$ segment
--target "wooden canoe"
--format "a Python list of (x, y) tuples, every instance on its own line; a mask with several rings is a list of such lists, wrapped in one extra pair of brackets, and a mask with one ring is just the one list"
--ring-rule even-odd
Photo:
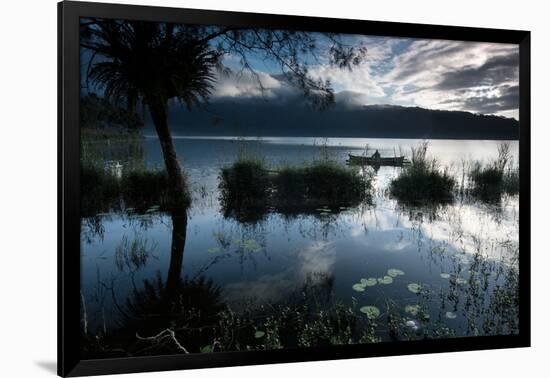
[(350, 164), (371, 165), (376, 166), (401, 166), (409, 164), (409, 162), (404, 156), (394, 157), (383, 157), (375, 158), (371, 157), (359, 156), (348, 154), (348, 158), (347, 162)]

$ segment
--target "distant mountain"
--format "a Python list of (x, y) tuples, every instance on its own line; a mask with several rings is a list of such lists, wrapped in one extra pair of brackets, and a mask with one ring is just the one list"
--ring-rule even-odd
[[(170, 106), (169, 121), (174, 135), (269, 136), (345, 137), (423, 138), (428, 139), (494, 139), (511, 140), (519, 138), (519, 122), (514, 119), (490, 115), (482, 115), (459, 111), (446, 111), (388, 105), (358, 105), (349, 100), (351, 94), (347, 93), (339, 98), (334, 105), (325, 111), (319, 111), (309, 108), (297, 97), (292, 101), (271, 101), (257, 97), (234, 99), (225, 98), (212, 101), (205, 109), (189, 111), (180, 106)], [(146, 128), (152, 128), (150, 120), (146, 119)]]

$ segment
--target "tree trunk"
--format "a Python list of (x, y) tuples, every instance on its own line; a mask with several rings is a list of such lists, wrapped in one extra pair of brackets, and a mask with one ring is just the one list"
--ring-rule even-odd
[(168, 125), (167, 114), (167, 105), (166, 101), (156, 99), (155, 96), (148, 96), (147, 101), (153, 122), (155, 126), (158, 135), (162, 150), (166, 169), (168, 176), (171, 190), (173, 195), (175, 208), (181, 208), (186, 207), (187, 202), (181, 167), (177, 159), (176, 151), (173, 142)]
[(184, 210), (180, 213), (173, 212), (171, 217), (172, 219), (172, 238), (170, 262), (165, 288), (167, 298), (173, 299), (179, 288), (182, 280), (181, 276), (181, 272), (183, 264), (183, 257), (186, 238), (187, 222), (187, 215)]

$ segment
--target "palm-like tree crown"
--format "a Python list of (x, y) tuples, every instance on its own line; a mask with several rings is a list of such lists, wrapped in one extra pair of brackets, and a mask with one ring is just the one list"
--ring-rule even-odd
[(100, 56), (101, 61), (95, 63), (89, 70), (88, 78), (103, 89), (105, 96), (114, 101), (127, 101), (132, 106), (140, 97), (147, 103), (151, 101), (159, 101), (163, 103), (172, 98), (177, 98), (190, 108), (206, 99), (210, 93), (215, 79), (215, 68), (219, 67), (221, 54), (210, 48), (207, 43), (200, 43), (183, 29), (169, 24), (127, 21), (123, 22), (108, 20), (86, 26), (83, 44)]

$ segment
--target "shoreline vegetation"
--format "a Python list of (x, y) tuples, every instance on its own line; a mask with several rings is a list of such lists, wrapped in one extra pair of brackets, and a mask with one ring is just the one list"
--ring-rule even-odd
[[(225, 215), (243, 221), (256, 221), (263, 218), (271, 211), (287, 215), (336, 213), (361, 204), (372, 204), (372, 187), (375, 171), (369, 166), (354, 167), (346, 166), (329, 154), (326, 142), (320, 146), (320, 157), (299, 166), (286, 165), (276, 169), (270, 167), (266, 160), (240, 148), (237, 158), (231, 165), (221, 168), (219, 176), (220, 203)], [(103, 128), (82, 129), (81, 187), (82, 191), (81, 208), (84, 216), (93, 216), (97, 214), (129, 208), (145, 211), (152, 207), (160, 209), (187, 208), (191, 205), (191, 192), (186, 177), (182, 178), (185, 194), (182, 201), (176, 204), (169, 191), (168, 177), (164, 169), (146, 168), (144, 163), (130, 162), (128, 156), (143, 156), (142, 145), (143, 137), (139, 131)], [(440, 162), (428, 156), (429, 142), (423, 142), (411, 149), (411, 164), (403, 168), (399, 175), (390, 182), (388, 190), (390, 197), (395, 198), (401, 205), (420, 206), (450, 204), (458, 198), (468, 197), (486, 203), (497, 203), (503, 195), (517, 195), (519, 191), (519, 166), (513, 164), (509, 143), (498, 144), (498, 158), (485, 164), (479, 161), (463, 161), (460, 174), (451, 174), (453, 167), (442, 166)], [(109, 145), (108, 160), (104, 151), (98, 152), (96, 145), (106, 141)], [(120, 164), (120, 160), (124, 163), (124, 170)]]

